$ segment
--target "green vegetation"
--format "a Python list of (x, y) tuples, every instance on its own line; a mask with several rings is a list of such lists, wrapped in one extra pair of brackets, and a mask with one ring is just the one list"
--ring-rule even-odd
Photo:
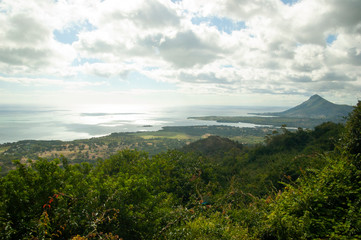
[(275, 130), (272, 128), (241, 128), (225, 126), (191, 126), (187, 127), (166, 127), (159, 131), (153, 132), (117, 133), (113, 133), (107, 136), (96, 138), (71, 141), (66, 142), (58, 141), (40, 141), (30, 140), (22, 141), (0, 145), (0, 165), (2, 168), (2, 175), (15, 167), (12, 163), (13, 160), (20, 160), (24, 163), (28, 159), (37, 159), (38, 157), (52, 159), (62, 156), (66, 157), (70, 163), (90, 162), (95, 163), (98, 158), (108, 158), (119, 151), (126, 149), (135, 149), (148, 152), (150, 156), (152, 156), (166, 150), (177, 149), (202, 138), (211, 135), (217, 135), (230, 138), (246, 144), (250, 144), (259, 143), (263, 141), (265, 135)]
[(293, 133), (284, 128), (281, 133), (268, 134), (264, 143), (256, 146), (246, 146), (223, 137), (212, 136), (190, 144), (179, 150), (170, 150), (151, 156), (144, 152), (132, 150), (123, 150), (108, 158), (91, 163), (70, 164), (66, 158), (62, 157), (52, 160), (40, 159), (23, 163), (16, 161), (16, 168), (0, 179), (0, 239), (265, 239), (361, 239), (361, 170), (360, 166), (361, 144), (361, 102), (359, 102), (345, 126), (329, 122), (319, 125), (313, 130), (299, 129)]
[(287, 184), (284, 192), (272, 200), (267, 217), (264, 233), (267, 238), (272, 236), (275, 239), (361, 239), (361, 205), (360, 201), (361, 197), (361, 181), (360, 160), (361, 148), (360, 141), (361, 133), (360, 129), (361, 123), (361, 103), (360, 101), (348, 120), (343, 138), (338, 147), (338, 151), (326, 156), (327, 163), (325, 167), (307, 172), (304, 177), (300, 178), (295, 182), (291, 184)]

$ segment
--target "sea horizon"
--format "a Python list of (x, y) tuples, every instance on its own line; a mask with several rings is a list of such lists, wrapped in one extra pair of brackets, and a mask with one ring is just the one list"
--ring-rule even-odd
[(157, 131), (168, 126), (222, 125), (242, 127), (255, 127), (260, 125), (245, 123), (218, 123), (214, 121), (207, 121), (188, 119), (189, 117), (210, 116), (251, 116), (250, 113), (274, 112), (286, 110), (286, 107), (255, 106), (199, 105), (168, 107), (143, 106), (139, 105), (111, 105), (81, 106), (69, 108), (34, 105), (10, 105), (2, 104), (0, 107), (0, 144), (15, 142), (23, 140), (53, 140), (70, 141), (80, 139), (86, 139), (104, 136), (117, 132)]

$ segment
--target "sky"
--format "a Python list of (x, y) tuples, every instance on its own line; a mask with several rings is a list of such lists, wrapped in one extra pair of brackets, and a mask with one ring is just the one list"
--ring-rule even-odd
[(307, 100), (312, 94), (317, 94), (335, 103), (355, 105), (361, 98), (361, 0), (355, 0), (159, 0), (0, 0), (0, 104), (74, 105), (91, 104), (156, 105), (172, 106), (187, 105), (228, 105), (291, 106)]

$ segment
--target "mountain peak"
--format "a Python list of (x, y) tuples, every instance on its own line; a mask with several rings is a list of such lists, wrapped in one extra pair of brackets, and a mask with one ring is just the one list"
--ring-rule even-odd
[(311, 96), (308, 100), (294, 107), (283, 112), (275, 113), (271, 115), (284, 117), (307, 118), (335, 119), (338, 119), (348, 115), (348, 113), (353, 110), (352, 106), (335, 104), (323, 98), (317, 94)]
[(310, 100), (313, 99), (325, 99), (323, 98), (317, 94), (315, 94), (313, 95), (309, 98)]
[(323, 101), (330, 102), (328, 101), (319, 95), (317, 94), (312, 95), (309, 99), (309, 100), (316, 101)]
[(324, 103), (322, 104), (332, 104), (330, 105), (334, 104), (330, 102), (325, 99), (317, 94), (315, 94), (311, 96), (308, 100), (301, 104), (302, 106), (302, 104), (306, 105), (309, 104), (311, 105)]

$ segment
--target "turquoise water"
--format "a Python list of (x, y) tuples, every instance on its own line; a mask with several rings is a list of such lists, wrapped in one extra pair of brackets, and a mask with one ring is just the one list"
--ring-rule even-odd
[(203, 121), (187, 119), (189, 117), (214, 115), (219, 116), (245, 116), (249, 113), (281, 111), (285, 108), (234, 106), (196, 106), (165, 108), (134, 106), (104, 105), (79, 107), (70, 109), (35, 106), (0, 105), (0, 143), (13, 142), (21, 140), (72, 140), (103, 136), (115, 132), (155, 131), (160, 129), (164, 126), (218, 125), (229, 125), (241, 127), (254, 127), (257, 125), (244, 123), (228, 124), (222, 123), (222, 124), (211, 121)]

